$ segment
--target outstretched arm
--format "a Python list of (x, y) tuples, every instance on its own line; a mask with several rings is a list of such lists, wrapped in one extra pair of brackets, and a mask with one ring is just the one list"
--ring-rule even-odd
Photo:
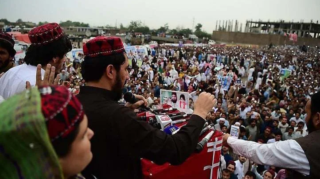
[(230, 137), (228, 134), (224, 136), (224, 140), (233, 150), (236, 154), (244, 156), (256, 163), (261, 164), (279, 167), (284, 167), (290, 169), (292, 169), (305, 175), (309, 175), (310, 169), (309, 162), (303, 150), (299, 144), (294, 140), (289, 140), (283, 141), (267, 144), (261, 144), (254, 142), (241, 140)]

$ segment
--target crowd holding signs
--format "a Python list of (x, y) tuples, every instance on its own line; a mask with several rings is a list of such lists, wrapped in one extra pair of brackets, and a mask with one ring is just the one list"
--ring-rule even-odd
[[(206, 108), (205, 115), (192, 115), (193, 121), (202, 127), (205, 120), (217, 130), (226, 133), (231, 133), (233, 138), (226, 139), (227, 145), (222, 147), (220, 171), (220, 176), (224, 178), (236, 178), (241, 179), (246, 176), (254, 176), (258, 178), (289, 178), (297, 174), (318, 176), (313, 168), (315, 164), (313, 160), (319, 154), (309, 154), (308, 144), (316, 140), (319, 133), (312, 133), (320, 128), (319, 122), (314, 125), (307, 116), (311, 114), (314, 121), (318, 120), (319, 110), (317, 104), (319, 97), (320, 63), (319, 58), (320, 52), (318, 47), (295, 46), (257, 47), (237, 46), (183, 45), (177, 46), (165, 45), (154, 48), (148, 48), (144, 46), (124, 46), (118, 37), (100, 37), (90, 40), (82, 51), (78, 49), (72, 49), (58, 24), (47, 24), (46, 28), (57, 30), (57, 32), (43, 38), (33, 38), (45, 34), (40, 31), (44, 28), (36, 28), (29, 34), (33, 42), (25, 59), (27, 63), (15, 67), (12, 58), (8, 55), (8, 63), (2, 70), (4, 76), (0, 75), (0, 94), (5, 100), (10, 99), (4, 102), (6, 109), (10, 109), (11, 96), (24, 91), (28, 86), (38, 84), (47, 80), (66, 87), (61, 89), (48, 87), (39, 92), (35, 90), (34, 93), (44, 93), (44, 95), (61, 90), (63, 94), (77, 94), (82, 92), (91, 97), (83, 97), (81, 102), (86, 103), (87, 109), (101, 99), (120, 99), (121, 95), (129, 91), (140, 96), (141, 101), (149, 107), (155, 107), (166, 104), (190, 114), (195, 109), (197, 105)], [(124, 75), (117, 81), (111, 67), (99, 69), (99, 64), (114, 58), (115, 53), (123, 58), (123, 64), (127, 64), (126, 59), (130, 61), (126, 67), (120, 68), (131, 79), (124, 79)], [(48, 53), (55, 49), (61, 50), (63, 60), (49, 57), (36, 49), (45, 45), (52, 39), (59, 39), (51, 43), (61, 42), (64, 46), (57, 45), (53, 48), (45, 49)], [(160, 136), (147, 141), (144, 145), (161, 145), (163, 142), (153, 143), (154, 139), (168, 138), (174, 140), (175, 136), (169, 136), (157, 131), (144, 123), (140, 124), (130, 132), (138, 130), (141, 125), (151, 133)], [(123, 122), (129, 119), (136, 119), (131, 110), (126, 116), (121, 113), (104, 115), (111, 120), (120, 118)], [(49, 62), (56, 65), (57, 78), (53, 80), (54, 74), (49, 76), (48, 71), (52, 70)], [(108, 110), (92, 111), (88, 117), (100, 119), (99, 112), (108, 112)], [(45, 64), (49, 64), (46, 71), (37, 65), (43, 58), (47, 60)], [(82, 108), (77, 100), (71, 100), (76, 104), (77, 112), (83, 116)], [(119, 105), (110, 101), (101, 104), (99, 108), (111, 104), (108, 109)], [(112, 89), (95, 89), (98, 85), (103, 86), (107, 84), (113, 84)], [(2, 35), (12, 49), (13, 43), (8, 35)], [(182, 147), (174, 143), (178, 141), (186, 142), (178, 139), (164, 147)], [(289, 155), (292, 147), (296, 149), (299, 156)], [(104, 49), (117, 42), (116, 50)], [(130, 128), (135, 121), (131, 120), (125, 125), (119, 125)], [(122, 146), (121, 151), (129, 155), (128, 149)], [(116, 134), (122, 135), (129, 129), (125, 128)], [(185, 131), (192, 133), (193, 129), (190, 125)], [(28, 100), (29, 94), (18, 96)], [(245, 153), (249, 150), (257, 155), (253, 156)], [(99, 77), (94, 76), (98, 70), (102, 71)], [(44, 79), (40, 78), (42, 69), (45, 74)], [(70, 58), (66, 58), (65, 54), (71, 51)], [(294, 172), (284, 169), (288, 167), (296, 170)], [(112, 152), (109, 157), (117, 161)], [(63, 100), (70, 99), (57, 97), (53, 99)], [(213, 104), (214, 96), (217, 100), (217, 104)], [(279, 146), (283, 140), (287, 145)], [(89, 86), (94, 83), (100, 83), (96, 86)], [(88, 78), (83, 81), (83, 74)], [(107, 130), (96, 130), (103, 133)], [(61, 133), (54, 131), (59, 137)], [(96, 149), (101, 147), (95, 143)], [(157, 146), (153, 152), (159, 151)], [(126, 169), (131, 173), (135, 170)], [(137, 136), (143, 139), (145, 135)], [(80, 90), (80, 86), (87, 90)], [(62, 124), (62, 131), (66, 125)], [(199, 138), (196, 135), (194, 142)], [(204, 101), (202, 104), (196, 101)], [(132, 135), (126, 135), (123, 139)], [(32, 52), (37, 55), (31, 56)], [(109, 73), (105, 74), (107, 68)], [(142, 129), (141, 134), (146, 131)], [(107, 146), (106, 150), (112, 147)]]

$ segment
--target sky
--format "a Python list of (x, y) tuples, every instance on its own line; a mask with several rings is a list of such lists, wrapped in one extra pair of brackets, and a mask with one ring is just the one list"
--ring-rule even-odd
[(129, 25), (130, 21), (134, 21), (139, 20), (152, 29), (158, 28), (168, 23), (170, 29), (177, 28), (191, 28), (198, 23), (202, 23), (204, 31), (211, 32), (216, 29), (216, 24), (217, 20), (230, 20), (242, 22), (244, 27), (246, 20), (251, 20), (278, 21), (281, 19), (287, 21), (293, 21), (297, 22), (303, 20), (307, 22), (320, 20), (320, 0), (218, 0), (137, 0), (44, 0), (0, 0), (0, 18), (6, 18), (10, 21), (15, 21), (20, 18), (24, 21), (29, 21), (38, 23), (40, 21), (57, 22), (69, 20), (74, 21), (78, 21), (91, 24), (89, 26), (101, 26), (110, 25), (115, 27), (116, 23), (119, 28), (121, 22), (125, 26)]

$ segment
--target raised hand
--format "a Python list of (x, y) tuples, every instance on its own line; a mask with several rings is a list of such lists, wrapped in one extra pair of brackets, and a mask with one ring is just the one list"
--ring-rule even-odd
[[(55, 67), (50, 64), (47, 64), (44, 76), (44, 77), (42, 80), (41, 73), (41, 68), (42, 68), (41, 64), (39, 64), (37, 65), (36, 76), (36, 84), (34, 85), (39, 86), (54, 85), (58, 85), (58, 83), (60, 79), (60, 75), (58, 74), (55, 79), (54, 75), (55, 77)], [(26, 84), (26, 89), (30, 89), (31, 87), (31, 85), (29, 81), (27, 81)]]
[(207, 114), (211, 111), (214, 106), (216, 105), (217, 101), (214, 96), (209, 93), (203, 92), (199, 95), (199, 97), (196, 101), (194, 105), (194, 114), (198, 115), (204, 119), (205, 119)]
[(55, 79), (55, 67), (50, 64), (47, 64), (43, 80), (41, 77), (41, 68), (42, 68), (41, 64), (39, 64), (37, 65), (36, 80), (36, 86), (53, 85), (58, 85), (59, 79), (60, 79), (60, 75), (58, 74)]

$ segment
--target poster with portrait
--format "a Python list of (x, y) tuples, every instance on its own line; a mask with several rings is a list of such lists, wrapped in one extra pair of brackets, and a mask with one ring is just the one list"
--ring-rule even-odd
[(224, 76), (220, 78), (221, 84), (222, 87), (224, 91), (228, 91), (229, 88), (232, 81), (232, 78), (228, 76)]
[(136, 61), (138, 67), (141, 67), (144, 56), (148, 55), (146, 47), (142, 46), (125, 46), (125, 50), (128, 58), (128, 62), (130, 67), (132, 66), (132, 60), (133, 58), (137, 59), (137, 63)]
[(79, 59), (79, 54), (83, 54), (83, 49), (72, 49), (71, 51), (66, 54), (67, 58), (68, 58), (72, 61), (76, 60), (74, 59)]
[(189, 94), (188, 92), (184, 92), (168, 90), (160, 90), (160, 103), (161, 105), (165, 104), (169, 105), (173, 108), (175, 108), (182, 112), (188, 112), (189, 106)]

